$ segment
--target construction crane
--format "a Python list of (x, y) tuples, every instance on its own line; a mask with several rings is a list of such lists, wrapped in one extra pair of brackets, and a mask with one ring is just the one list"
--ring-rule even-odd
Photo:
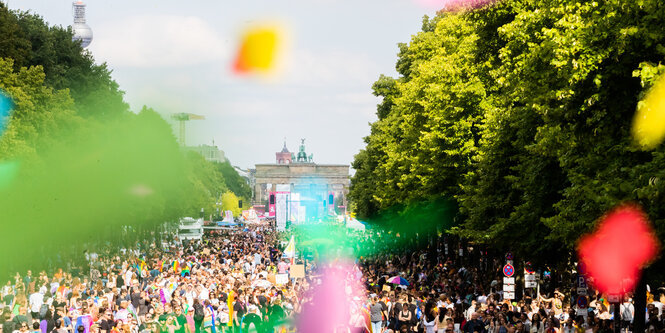
[(188, 113), (177, 113), (172, 115), (172, 118), (179, 121), (179, 142), (182, 147), (185, 147), (185, 138), (186, 140), (185, 133), (186, 135), (185, 128), (185, 122), (192, 120), (202, 120), (206, 118), (204, 116)]

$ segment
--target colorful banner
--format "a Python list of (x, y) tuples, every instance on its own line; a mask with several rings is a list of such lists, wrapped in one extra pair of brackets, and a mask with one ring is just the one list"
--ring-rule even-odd
[(295, 258), (295, 240), (293, 235), (292, 234), (291, 238), (284, 251), (284, 257), (289, 258)]
[(290, 195), (289, 210), (289, 219), (292, 223), (297, 224), (299, 221), (299, 214), (300, 198), (300, 194), (298, 193), (291, 193)]
[(269, 201), (269, 207), (268, 216), (271, 217), (275, 217), (276, 215), (276, 192), (270, 192)]
[(288, 192), (275, 192), (275, 203), (276, 201), (275, 213), (277, 230), (282, 231), (286, 230), (287, 212), (287, 204)]

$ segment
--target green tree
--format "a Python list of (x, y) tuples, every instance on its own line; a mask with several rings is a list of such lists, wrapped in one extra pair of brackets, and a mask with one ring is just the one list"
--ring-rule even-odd
[(207, 217), (216, 211), (216, 202), (220, 194), (229, 191), (223, 176), (219, 171), (214, 163), (207, 161), (198, 153), (189, 150), (186, 154), (186, 159), (188, 163), (188, 179), (191, 185), (191, 193), (187, 194), (193, 199), (188, 209), (188, 216), (197, 216), (202, 207)]
[(123, 100), (123, 92), (119, 90), (119, 86), (111, 77), (111, 72), (105, 63), (99, 65), (95, 64), (94, 59), (90, 53), (82, 49), (79, 42), (72, 40), (73, 33), (70, 28), (65, 28), (58, 26), (49, 26), (42, 17), (34, 13), (18, 11), (10, 11), (4, 4), (0, 4), (0, 37), (0, 56), (14, 59), (14, 69), (18, 71), (21, 67), (41, 66), (45, 75), (45, 84), (58, 90), (69, 89), (71, 97), (75, 100), (75, 109), (79, 115), (106, 119), (120, 115), (129, 111), (129, 107)]
[(238, 198), (233, 192), (229, 191), (223, 194), (221, 198), (222, 207), (222, 211), (225, 211), (230, 210), (235, 217), (240, 216), (241, 212), (241, 210), (239, 206)]
[(67, 129), (80, 125), (83, 120), (75, 116), (73, 101), (66, 90), (58, 91), (44, 85), (45, 76), (41, 67), (22, 68), (16, 73), (13, 69), (14, 60), (0, 58), (0, 89), (9, 95), (14, 105), (6, 131), (0, 138), (0, 160), (7, 160), (20, 158), (35, 161), (38, 157), (37, 153), (42, 149), (51, 145), (55, 140), (60, 139)]
[[(130, 112), (116, 83), (112, 80), (105, 64), (95, 65), (92, 55), (71, 40), (72, 34), (69, 29), (48, 26), (39, 15), (9, 10), (0, 2), (0, 90), (11, 97), (14, 103), (7, 128), (0, 138), (0, 210), (6, 224), (4, 232), (13, 237), (0, 245), (0, 250), (22, 253), (20, 257), (0, 261), (0, 274), (27, 268), (42, 268), (80, 257), (84, 249), (99, 249), (110, 244), (118, 249), (164, 236), (160, 231), (166, 222), (175, 222), (182, 216), (197, 216), (201, 208), (212, 213), (218, 194), (228, 191), (221, 171), (212, 163), (195, 154), (184, 153), (178, 145), (171, 127), (152, 109), (145, 107), (138, 113)], [(51, 254), (57, 252), (59, 256), (55, 259)]]
[(233, 192), (237, 196), (246, 200), (252, 197), (252, 192), (250, 187), (245, 178), (239, 175), (238, 173), (228, 160), (222, 163), (216, 163), (217, 170), (221, 173), (225, 183), (228, 187), (229, 190)]
[(660, 236), (665, 236), (664, 209), (657, 203), (662, 201), (664, 160), (662, 146), (651, 152), (640, 151), (630, 138), (630, 124), (639, 100), (663, 71), (665, 36), (665, 7), (657, 0), (586, 2), (567, 0), (505, 0), (483, 9), (457, 13), (441, 13), (431, 20), (424, 19), (423, 31), (414, 35), (409, 44), (401, 44), (397, 62), (398, 79), (382, 77), (374, 84), (375, 94), (383, 97), (364, 149), (356, 156), (350, 196), (359, 216), (372, 216), (383, 222), (381, 215), (393, 215), (396, 209), (402, 214), (437, 195), (456, 200), (459, 207), (457, 234), (501, 251), (511, 250), (520, 258), (544, 264), (565, 266), (574, 261), (574, 250), (579, 237), (593, 228), (602, 214), (615, 205), (628, 200), (640, 203), (655, 222)]

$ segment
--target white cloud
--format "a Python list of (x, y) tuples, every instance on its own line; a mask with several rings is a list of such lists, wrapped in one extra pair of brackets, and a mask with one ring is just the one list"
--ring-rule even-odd
[(298, 49), (293, 51), (287, 61), (288, 75), (283, 79), (288, 83), (312, 85), (316, 86), (333, 84), (342, 86), (355, 85), (360, 85), (365, 86), (375, 81), (378, 77), (380, 70), (379, 66), (366, 54), (337, 50), (328, 52), (323, 50), (318, 50), (315, 52), (308, 50)]
[(362, 93), (342, 93), (336, 95), (336, 101), (340, 103), (349, 104), (357, 106), (374, 106), (379, 103), (380, 99), (373, 95), (369, 90)]
[(110, 21), (105, 25), (96, 27), (94, 41), (90, 48), (97, 58), (108, 62), (115, 67), (157, 67), (186, 66), (223, 60), (228, 53), (228, 46), (211, 26), (203, 19), (191, 16), (157, 15), (132, 16), (118, 21)]

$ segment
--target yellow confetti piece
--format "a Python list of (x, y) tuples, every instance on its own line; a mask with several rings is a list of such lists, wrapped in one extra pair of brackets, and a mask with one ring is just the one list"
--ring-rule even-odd
[(633, 121), (632, 134), (634, 139), (643, 149), (648, 150), (653, 149), (661, 143), (665, 138), (665, 76), (662, 76), (656, 83), (647, 94), (646, 98), (638, 104), (638, 108)]

